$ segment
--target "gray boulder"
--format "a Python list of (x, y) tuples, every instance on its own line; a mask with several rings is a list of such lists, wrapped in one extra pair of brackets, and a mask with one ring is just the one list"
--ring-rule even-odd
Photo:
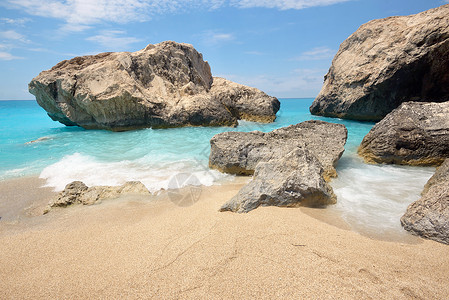
[(227, 132), (215, 135), (210, 141), (211, 147), (211, 151), (209, 159), (209, 166), (222, 172), (240, 175), (252, 175), (257, 165), (261, 162), (266, 162), (273, 158), (278, 158), (286, 156), (289, 153), (299, 147), (305, 147), (315, 156), (322, 165), (324, 170), (323, 176), (328, 180), (332, 177), (336, 177), (336, 172), (335, 167), (343, 152), (347, 137), (347, 130), (344, 125), (325, 122), (323, 121), (307, 121), (298, 124), (278, 129), (268, 133), (256, 131), (252, 132)]
[(121, 186), (99, 186), (87, 187), (82, 181), (74, 181), (74, 182), (67, 184), (64, 190), (58, 194), (55, 198), (50, 201), (47, 207), (44, 211), (44, 214), (48, 213), (53, 207), (66, 207), (73, 204), (93, 205), (100, 202), (105, 199), (110, 199), (117, 198), (123, 195), (142, 195), (146, 196), (151, 194), (150, 193), (147, 188), (139, 181), (131, 181), (127, 182)]
[(246, 119), (254, 121), (273, 122), (281, 103), (275, 98), (267, 95), (259, 90), (234, 83), (221, 78), (213, 78), (208, 62), (190, 45), (168, 41), (153, 45), (148, 45), (145, 49), (134, 52), (118, 52), (78, 57), (58, 63), (51, 70), (43, 71), (29, 83), (29, 90), (36, 98), (38, 104), (44, 108), (52, 119), (66, 125), (118, 131), (147, 127), (160, 128), (186, 126), (237, 126), (237, 119)]
[(446, 159), (426, 185), (421, 198), (413, 203), (408, 207), (406, 212), (401, 219), (401, 223), (404, 229), (416, 235), (443, 243), (449, 244), (449, 159)]
[(449, 155), (449, 102), (441, 103), (430, 103), (406, 102), (386, 116), (382, 121), (378, 122), (364, 138), (359, 148), (358, 153), (364, 158), (366, 162), (373, 163), (406, 164), (409, 165), (432, 166), (430, 165), (439, 166)]
[(311, 114), (350, 119), (378, 121), (405, 101), (442, 102), (449, 100), (449, 4), (411, 16), (391, 17), (384, 19), (370, 21), (362, 26), (346, 40), (341, 45), (325, 78), (323, 87), (310, 108)]
[(304, 205), (314, 207), (319, 207), (330, 204), (336, 203), (336, 197), (328, 183), (324, 180), (323, 175), (324, 171), (321, 164), (317, 158), (307, 149), (299, 147), (286, 155), (272, 159), (267, 162), (259, 162), (255, 169), (254, 177), (251, 182), (245, 186), (229, 201), (222, 206), (220, 211), (229, 211), (242, 213), (250, 211), (260, 206), (273, 206), (292, 207)]

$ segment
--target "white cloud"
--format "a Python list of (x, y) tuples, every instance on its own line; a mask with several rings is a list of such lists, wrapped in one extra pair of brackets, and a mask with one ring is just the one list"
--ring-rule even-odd
[[(64, 21), (65, 25), (61, 27), (61, 30), (68, 31), (82, 31), (90, 27), (88, 25), (101, 22), (126, 23), (132, 21), (145, 21), (149, 19), (149, 11), (158, 8), (154, 5), (160, 2), (165, 3), (170, 1), (157, 1), (133, 0), (99, 0), (95, 1), (89, 0), (45, 0), (7, 0), (7, 7), (23, 10), (31, 15), (59, 19)], [(165, 7), (170, 5), (166, 3)]]
[(152, 15), (157, 15), (182, 11), (187, 9), (196, 8), (215, 9), (223, 6), (227, 0), (214, 0), (210, 1), (204, 0), (102, 0), (92, 0), (6, 0), (3, 6), (22, 10), (31, 15), (59, 19), (64, 21), (65, 25), (61, 27), (61, 30), (70, 31), (81, 31), (89, 28), (88, 25), (96, 24), (102, 22), (121, 23), (149, 21)]
[(23, 59), (22, 57), (18, 57), (11, 54), (7, 52), (0, 52), (0, 60), (8, 60), (6, 61), (18, 59)]
[(229, 41), (234, 39), (234, 38), (233, 34), (229, 33), (214, 33), (213, 35), (212, 33), (210, 37), (212, 42), (216, 42)]
[(230, 33), (226, 33), (214, 31), (213, 30), (210, 30), (206, 31), (201, 34), (203, 43), (207, 45), (213, 46), (216, 45), (235, 40), (235, 38), (234, 34)]
[(73, 32), (81, 32), (91, 28), (91, 26), (87, 25), (80, 24), (66, 23), (59, 28), (61, 31), (65, 33), (68, 32), (72, 33)]
[(283, 97), (315, 97), (319, 92), (323, 83), (323, 78), (327, 71), (323, 69), (297, 69), (284, 76), (277, 76), (274, 74), (269, 74), (254, 76), (249, 76), (249, 77), (237, 75), (220, 75), (217, 77), (223, 77), (234, 81), (238, 83), (258, 88), (270, 95), (282, 98)]
[(297, 60), (323, 60), (333, 58), (336, 53), (336, 51), (331, 49), (327, 47), (317, 47), (303, 53), (298, 57), (294, 59)]
[(282, 10), (291, 9), (302, 9), (315, 6), (325, 6), (352, 0), (208, 0), (115, 0), (4, 0), (0, 5), (5, 7), (19, 9), (31, 15), (58, 19), (63, 21), (66, 24), (60, 28), (66, 32), (75, 31), (82, 31), (90, 27), (88, 26), (102, 22), (121, 23), (148, 21), (154, 15), (180, 12), (195, 9), (202, 9), (211, 10), (223, 7), (230, 6), (241, 8), (250, 8), (257, 7), (274, 8)]
[(21, 34), (13, 30), (9, 30), (5, 31), (1, 31), (0, 34), (0, 38), (8, 40), (19, 41), (25, 43), (29, 43), (29, 40), (28, 40)]
[(117, 51), (126, 50), (130, 44), (136, 43), (142, 41), (134, 37), (122, 36), (126, 34), (126, 31), (114, 30), (102, 30), (98, 35), (92, 36), (86, 39), (89, 41), (95, 42), (101, 45), (104, 51), (108, 50)]
[(274, 8), (282, 10), (293, 9), (303, 9), (311, 7), (320, 6), (326, 6), (344, 2), (351, 1), (352, 0), (231, 0), (231, 2), (235, 6), (242, 8), (252, 8), (257, 7), (270, 8)]
[(244, 53), (244, 54), (251, 55), (259, 56), (264, 55), (266, 55), (262, 52), (256, 51), (247, 51), (245, 52)]
[(88, 55), (93, 54), (97, 54), (95, 53), (85, 53), (81, 54), (73, 53), (61, 52), (50, 49), (44, 48), (28, 48), (26, 49), (27, 51), (38, 52), (54, 54), (59, 56), (72, 57)]
[(5, 24), (18, 26), (22, 26), (26, 23), (31, 21), (31, 19), (29, 18), (20, 18), (16, 19), (6, 18), (0, 18), (0, 24)]
[(89, 0), (68, 0), (64, 1), (58, 0), (8, 0), (9, 4), (14, 7), (23, 9), (28, 13), (32, 15), (61, 19), (65, 20), (70, 24), (90, 24), (95, 23), (101, 20), (119, 22), (126, 22), (133, 18), (138, 17), (140, 18), (144, 16), (139, 16), (139, 10), (149, 6), (148, 1), (138, 0), (99, 0), (95, 1)]

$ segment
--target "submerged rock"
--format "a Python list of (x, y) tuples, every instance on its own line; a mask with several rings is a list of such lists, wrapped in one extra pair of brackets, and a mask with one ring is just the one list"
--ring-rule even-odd
[(146, 187), (139, 181), (131, 181), (127, 182), (121, 186), (99, 186), (87, 187), (82, 181), (74, 181), (74, 182), (67, 184), (64, 190), (57, 195), (48, 205), (44, 212), (44, 214), (48, 213), (52, 207), (66, 207), (73, 204), (91, 205), (99, 202), (105, 199), (117, 198), (123, 195), (150, 195), (150, 193)]
[(305, 148), (297, 148), (286, 155), (272, 159), (266, 162), (259, 162), (256, 167), (253, 180), (241, 189), (236, 196), (222, 206), (219, 211), (248, 212), (260, 206), (274, 206), (291, 207), (303, 205), (313, 207), (319, 207), (330, 204), (336, 203), (336, 197), (332, 189), (323, 177), (323, 169), (321, 164), (318, 159)]
[(307, 121), (298, 124), (278, 129), (268, 133), (258, 132), (227, 132), (216, 135), (211, 140), (211, 152), (209, 160), (210, 167), (230, 174), (249, 175), (254, 174), (252, 181), (242, 188), (236, 196), (222, 206), (221, 211), (247, 212), (261, 206), (298, 206), (302, 205), (314, 207), (336, 203), (336, 197), (327, 182), (332, 177), (337, 176), (335, 167), (343, 152), (347, 137), (347, 130), (344, 125), (329, 123), (321, 121)]
[(322, 89), (310, 108), (312, 114), (350, 119), (378, 121), (405, 101), (442, 102), (449, 100), (449, 4), (411, 16), (393, 17), (371, 21), (363, 25), (345, 41), (341, 45), (326, 76)]
[(404, 229), (416, 235), (443, 243), (449, 244), (449, 159), (446, 159), (444, 163), (438, 168), (436, 172), (427, 183), (422, 194), (422, 198), (414, 202), (408, 207), (406, 212), (401, 219), (401, 223)]
[(434, 165), (440, 165), (449, 155), (449, 102), (441, 103), (430, 103), (406, 102), (389, 114), (381, 121), (374, 126), (371, 130), (364, 138), (359, 148), (358, 152), (368, 163), (385, 163), (415, 165), (427, 166)]
[(227, 132), (215, 135), (210, 141), (211, 147), (211, 151), (209, 159), (209, 166), (222, 172), (240, 175), (252, 175), (258, 163), (268, 161), (273, 158), (279, 158), (283, 157), (298, 147), (305, 147), (317, 157), (324, 169), (324, 177), (328, 179), (336, 176), (335, 166), (343, 153), (347, 137), (347, 130), (344, 125), (325, 122), (323, 121), (308, 121), (278, 129), (268, 133), (256, 131), (250, 132)]
[(29, 83), (29, 91), (35, 96), (39, 105), (43, 107), (51, 118), (64, 124), (80, 126), (88, 129), (93, 128), (106, 129), (119, 131), (147, 127), (157, 128), (187, 126), (236, 126), (238, 119), (246, 119), (255, 121), (270, 122), (274, 120), (281, 103), (275, 98), (269, 96), (259, 90), (234, 83), (221, 78), (213, 78), (209, 65), (191, 45), (168, 41), (153, 45), (148, 45), (145, 49), (135, 52), (102, 53), (97, 55), (78, 57), (58, 63), (50, 70), (42, 72)]

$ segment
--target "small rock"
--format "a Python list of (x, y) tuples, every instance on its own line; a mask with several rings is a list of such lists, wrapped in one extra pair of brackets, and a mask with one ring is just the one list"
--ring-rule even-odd
[(330, 204), (336, 203), (336, 197), (332, 189), (323, 177), (323, 169), (321, 164), (315, 156), (305, 148), (297, 148), (286, 155), (276, 158), (271, 159), (267, 162), (259, 162), (256, 167), (253, 180), (241, 189), (236, 196), (221, 207), (220, 211), (229, 211), (242, 213), (250, 211), (260, 206), (278, 206), (289, 207), (300, 206), (321, 207)]
[(87, 187), (82, 181), (75, 181), (68, 184), (63, 191), (58, 194), (55, 199), (51, 201), (45, 209), (43, 213), (44, 214), (48, 213), (52, 207), (65, 207), (69, 205), (75, 204), (92, 205), (100, 202), (105, 199), (112, 199), (120, 197), (122, 195), (151, 195), (147, 188), (139, 181), (131, 181), (127, 182), (121, 186), (99, 186)]
[(54, 200), (49, 203), (50, 207), (65, 207), (72, 204), (79, 203), (79, 199), (82, 194), (86, 191), (88, 190), (88, 188), (83, 182), (79, 181), (74, 181), (66, 185), (65, 189), (57, 195), (57, 196)]
[(122, 194), (135, 194), (146, 195), (150, 194), (150, 193), (144, 184), (139, 181), (129, 181), (127, 182), (119, 188), (119, 193)]

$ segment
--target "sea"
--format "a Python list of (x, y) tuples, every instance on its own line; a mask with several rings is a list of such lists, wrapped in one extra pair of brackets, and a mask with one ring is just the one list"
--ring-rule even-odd
[(180, 188), (185, 184), (199, 184), (207, 186), (234, 181), (234, 176), (223, 174), (208, 168), (208, 159), (210, 151), (209, 140), (216, 134), (227, 131), (240, 131), (247, 132), (256, 130), (266, 132), (282, 127), (309, 120), (319, 120), (343, 124), (348, 128), (348, 138), (344, 154), (337, 167), (338, 176), (331, 184), (337, 197), (337, 204), (325, 209), (340, 215), (353, 230), (377, 236), (405, 234), (399, 222), (408, 205), (419, 198), (424, 185), (434, 172), (435, 168), (366, 164), (357, 156), (357, 148), (365, 135), (370, 131), (374, 123), (362, 122), (315, 116), (310, 114), (309, 109), (313, 99), (281, 99), (281, 108), (274, 123), (266, 124), (244, 121), (239, 121), (238, 127), (190, 127), (167, 129), (145, 129), (123, 132), (112, 132), (104, 130), (87, 130), (77, 127), (68, 127), (50, 119), (42, 108), (34, 101), (0, 101), (0, 181), (29, 176), (38, 176), (46, 180), (46, 186), (52, 187), (56, 191), (60, 191), (71, 181), (80, 180), (89, 186), (96, 185), (120, 185), (127, 181), (139, 180), (152, 192), (167, 188), (179, 174), (187, 174), (196, 180), (176, 181)]

